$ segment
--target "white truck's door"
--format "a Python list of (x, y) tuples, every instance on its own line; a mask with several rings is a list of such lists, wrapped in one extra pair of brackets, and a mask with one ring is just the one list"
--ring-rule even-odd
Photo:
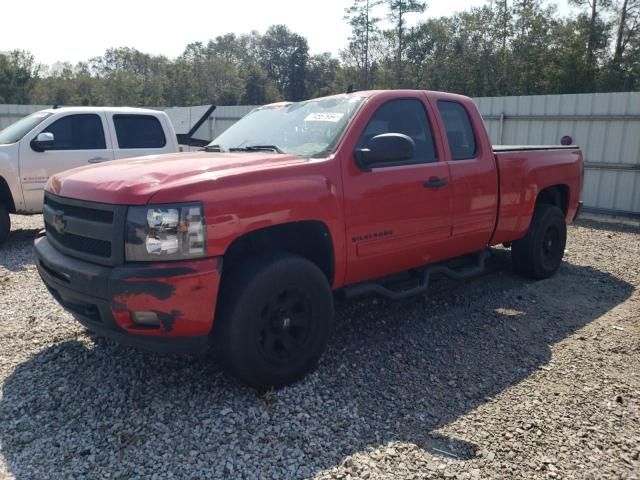
[(107, 113), (109, 127), (113, 141), (114, 154), (116, 159), (173, 153), (178, 152), (178, 147), (175, 134), (168, 118), (165, 114), (157, 115), (138, 113), (115, 113)]
[[(82, 113), (66, 112), (49, 118), (22, 139), (20, 143), (20, 175), (24, 197), (26, 212), (42, 212), (44, 188), (49, 177), (56, 173), (75, 168), (114, 159), (114, 155), (110, 135), (105, 123), (106, 117), (103, 112), (89, 113)], [(54, 134), (54, 142), (52, 147), (42, 152), (35, 151), (31, 145), (31, 141), (44, 131)]]

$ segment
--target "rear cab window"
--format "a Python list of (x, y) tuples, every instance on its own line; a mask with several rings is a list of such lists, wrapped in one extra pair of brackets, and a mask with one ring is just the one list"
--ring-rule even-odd
[(414, 157), (400, 164), (416, 164), (437, 162), (437, 156), (430, 124), (425, 107), (418, 99), (398, 99), (388, 101), (379, 107), (369, 121), (357, 144), (357, 149), (367, 148), (371, 139), (378, 135), (388, 133), (399, 133), (409, 136), (415, 143), (415, 152)]
[(118, 145), (120, 149), (145, 149), (162, 148), (166, 146), (166, 139), (164, 131), (160, 122), (157, 118), (151, 115), (123, 114), (115, 114), (113, 118)]
[(448, 141), (451, 153), (452, 160), (463, 160), (475, 158), (477, 154), (477, 142), (473, 130), (470, 118), (467, 111), (463, 105), (457, 102), (453, 101), (438, 100), (437, 104), (441, 116), (444, 122)]

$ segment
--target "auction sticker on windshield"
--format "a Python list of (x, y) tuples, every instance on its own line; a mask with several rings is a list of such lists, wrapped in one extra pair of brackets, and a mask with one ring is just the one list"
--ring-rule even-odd
[(344, 115), (343, 113), (333, 112), (317, 112), (315, 113), (311, 113), (303, 120), (306, 122), (310, 121), (333, 122), (337, 122), (341, 120)]

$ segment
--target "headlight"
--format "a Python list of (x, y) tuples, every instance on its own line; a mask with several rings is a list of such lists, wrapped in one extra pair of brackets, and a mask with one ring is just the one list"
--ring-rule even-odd
[(178, 204), (174, 205), (153, 205), (138, 207), (129, 207), (125, 232), (125, 253), (127, 261), (155, 261), (187, 259), (204, 257), (206, 253), (206, 231), (202, 206), (198, 204)]

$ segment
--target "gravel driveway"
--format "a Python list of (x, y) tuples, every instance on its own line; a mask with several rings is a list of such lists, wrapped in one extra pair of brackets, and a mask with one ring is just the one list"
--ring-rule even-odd
[(299, 384), (261, 396), (227, 378), (212, 359), (149, 354), (89, 336), (47, 293), (32, 263), (31, 244), (41, 224), (40, 217), (13, 217), (15, 231), (0, 251), (0, 478), (26, 479), (65, 478), (265, 478), (521, 478), (640, 478), (640, 229), (584, 221), (570, 228), (567, 261), (554, 278), (539, 282), (526, 281), (512, 274), (507, 250), (495, 250), (486, 275), (467, 282), (437, 281), (428, 295), (400, 305), (375, 299), (338, 305), (336, 328), (318, 371)]

